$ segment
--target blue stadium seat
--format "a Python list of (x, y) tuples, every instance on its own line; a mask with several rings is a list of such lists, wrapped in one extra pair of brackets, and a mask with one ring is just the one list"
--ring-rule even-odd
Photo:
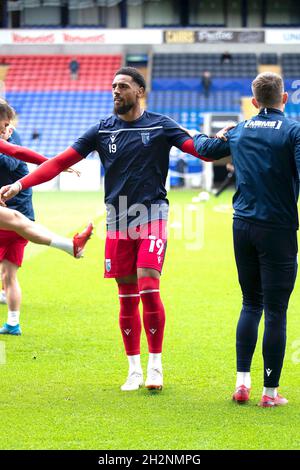
[[(9, 102), (15, 109), (18, 115), (18, 130), (22, 140), (22, 144), (31, 148), (47, 156), (52, 156), (60, 152), (75, 141), (88, 127), (112, 112), (111, 92), (105, 91), (77, 91), (23, 92), (12, 91), (8, 92), (6, 96)], [(32, 139), (33, 130), (37, 130), (40, 134), (40, 138), (37, 141)]]

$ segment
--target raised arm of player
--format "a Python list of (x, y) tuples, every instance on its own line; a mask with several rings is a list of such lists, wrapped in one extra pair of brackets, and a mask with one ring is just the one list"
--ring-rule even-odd
[(82, 160), (84, 158), (78, 152), (71, 147), (69, 147), (62, 153), (46, 161), (30, 174), (17, 181), (11, 185), (3, 186), (0, 190), (0, 203), (4, 206), (6, 201), (12, 198), (22, 190), (42, 183), (50, 180), (66, 169)]
[(13, 144), (6, 141), (0, 138), (0, 153), (11, 156), (17, 159), (30, 163), (37, 164), (39, 165), (48, 160), (46, 157), (28, 148)]
[(206, 135), (201, 133), (194, 136), (193, 140), (196, 151), (205, 158), (216, 160), (230, 155), (231, 153), (230, 149), (229, 138), (225, 141), (219, 138), (210, 138)]
[(71, 166), (77, 163), (84, 158), (96, 148), (96, 139), (98, 135), (98, 130), (99, 124), (97, 124), (92, 126), (70, 147), (61, 153), (50, 159), (48, 159), (39, 167), (30, 174), (11, 185), (2, 187), (0, 191), (0, 204), (4, 205), (7, 200), (12, 198), (22, 190), (45, 182), (50, 180)]
[(207, 162), (212, 161), (214, 160), (203, 156), (198, 153), (195, 147), (194, 142), (192, 138), (191, 138), (187, 140), (180, 146), (180, 150), (182, 150), (182, 152), (195, 156), (195, 157)]
[[(29, 187), (37, 185), (50, 180), (69, 167), (77, 163), (84, 158), (90, 153), (96, 149), (96, 142), (98, 135), (99, 123), (93, 125), (68, 148), (61, 153), (50, 159), (29, 175), (19, 180), (21, 190)], [(1, 194), (3, 194), (1, 189)]]
[(189, 130), (185, 129), (172, 119), (168, 117), (164, 117), (163, 124), (166, 137), (170, 144), (171, 145), (176, 147), (185, 153), (190, 154), (202, 160), (207, 161), (212, 161), (220, 158), (213, 155), (206, 155), (200, 151), (195, 145), (195, 140), (193, 140), (192, 135)]
[(49, 159), (37, 168), (30, 174), (24, 177), (18, 181), (22, 189), (26, 189), (33, 186), (43, 183), (52, 179), (60, 173), (78, 162), (84, 158), (75, 150), (71, 146), (61, 153), (50, 159)]

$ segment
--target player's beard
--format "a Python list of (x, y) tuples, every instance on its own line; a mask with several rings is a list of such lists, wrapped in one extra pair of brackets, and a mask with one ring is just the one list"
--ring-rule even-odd
[(127, 113), (134, 107), (134, 103), (132, 102), (125, 104), (114, 104), (114, 110), (115, 114), (122, 115), (126, 114)]

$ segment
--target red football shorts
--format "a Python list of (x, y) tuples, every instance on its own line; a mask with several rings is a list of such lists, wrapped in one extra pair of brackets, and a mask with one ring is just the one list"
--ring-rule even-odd
[(20, 267), (22, 263), (24, 255), (24, 250), (28, 242), (28, 241), (19, 235), (15, 232), (6, 230), (0, 230), (0, 262), (6, 260)]
[(123, 277), (136, 274), (138, 268), (151, 268), (161, 272), (165, 255), (167, 239), (167, 234), (166, 230), (167, 220), (156, 220), (136, 227), (128, 228), (127, 232), (123, 231), (107, 231), (105, 250), (105, 266), (104, 277), (109, 278)]

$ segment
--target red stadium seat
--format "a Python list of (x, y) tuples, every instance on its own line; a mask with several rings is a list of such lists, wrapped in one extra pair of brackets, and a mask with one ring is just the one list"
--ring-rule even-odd
[(7, 91), (31, 91), (72, 90), (77, 91), (88, 90), (93, 91), (110, 90), (112, 80), (114, 73), (122, 64), (122, 55), (92, 55), (76, 56), (80, 66), (78, 80), (72, 80), (70, 74), (69, 67), (69, 63), (74, 56), (67, 56), (45, 55), (41, 56), (21, 55), (17, 56), (5, 56), (6, 62), (10, 64), (6, 77), (5, 83)]

